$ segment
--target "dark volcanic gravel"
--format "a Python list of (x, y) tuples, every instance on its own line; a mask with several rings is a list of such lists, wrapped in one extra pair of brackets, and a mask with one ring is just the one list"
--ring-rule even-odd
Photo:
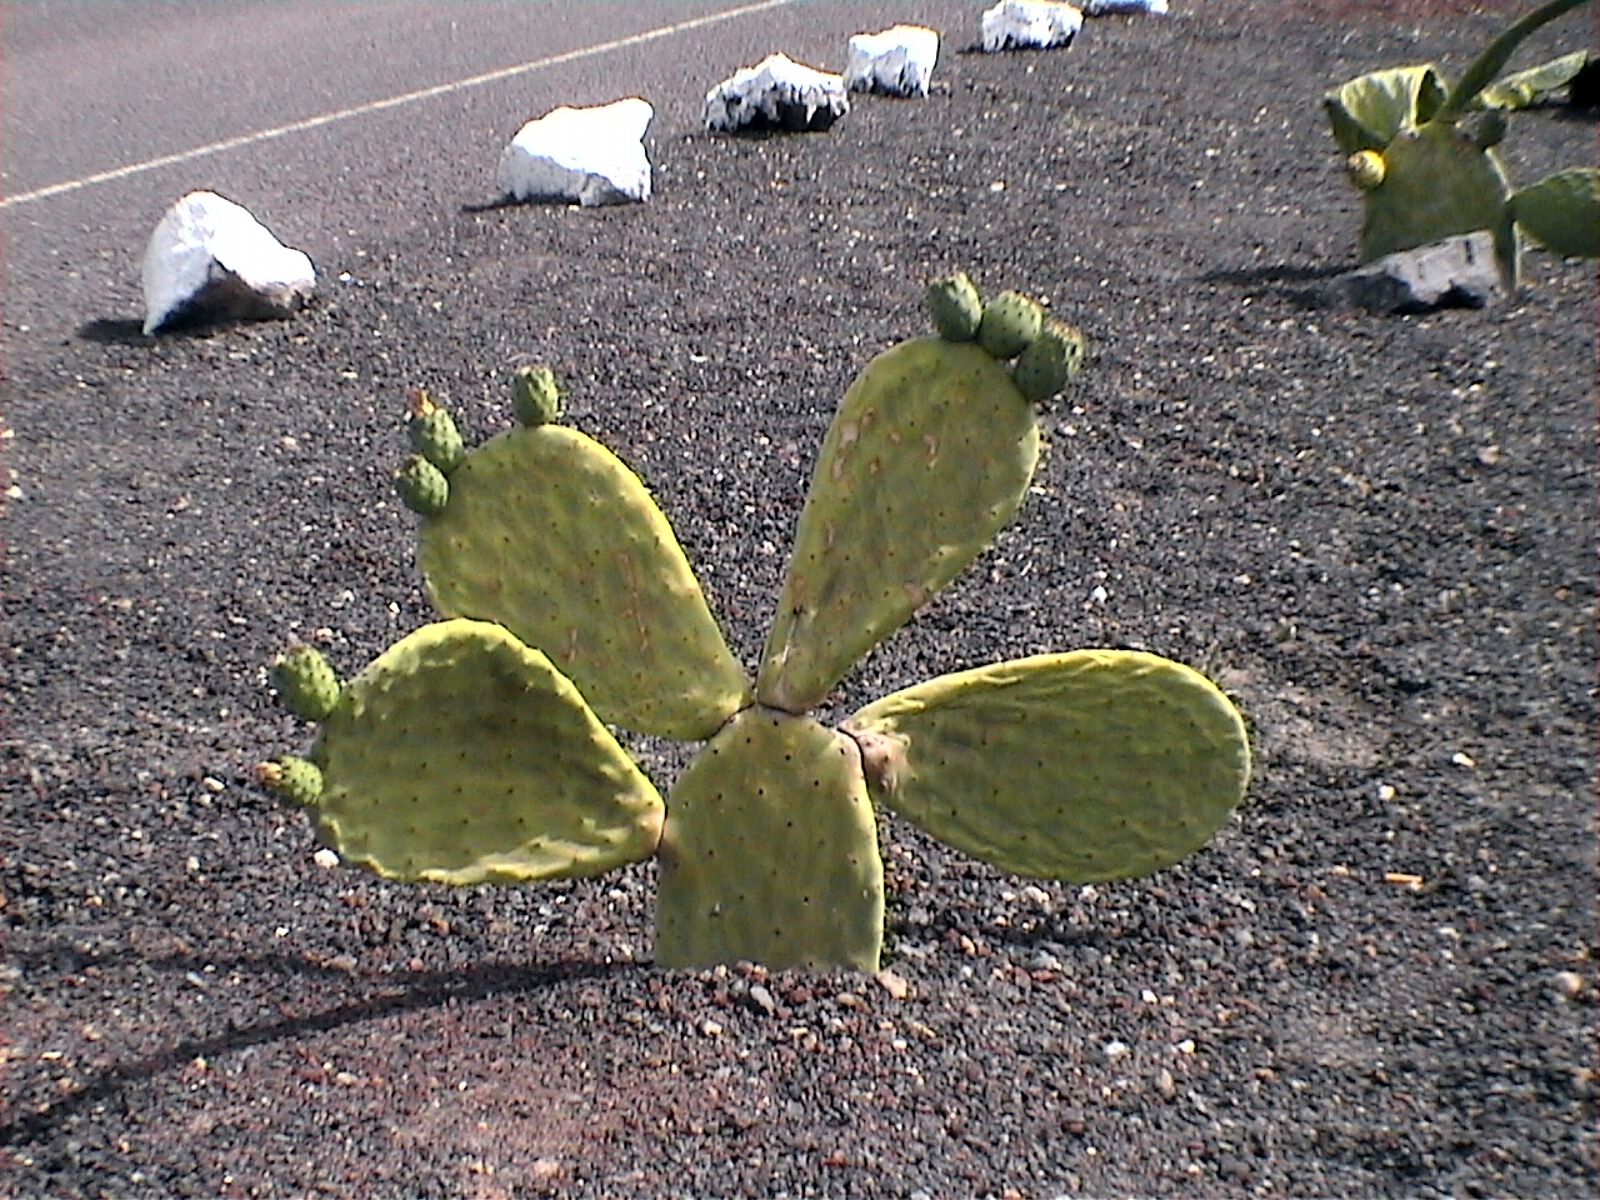
[[(658, 196), (636, 209), (492, 208), (455, 174), (408, 166), (409, 214), (360, 232), (269, 222), (319, 262), (323, 298), (299, 319), (144, 340), (127, 308), (73, 313), (76, 337), (6, 332), (8, 460), (22, 494), (4, 507), (6, 1095), (0, 1192), (20, 1197), (716, 1197), (1557, 1196), (1596, 1187), (1595, 282), (1593, 267), (1531, 253), (1525, 290), (1502, 308), (1387, 319), (1318, 305), (1316, 288), (1353, 262), (1358, 206), (1318, 110), (1321, 90), (1367, 68), (1435, 58), (1458, 70), (1519, 5), (1329, 5), (1213, 0), (1166, 19), (1095, 20), (1068, 52), (973, 55), (978, 4), (894, 8), (951, 31), (927, 102), (865, 98), (828, 134), (735, 140), (697, 130), (698, 79), (662, 95), (651, 141)], [(638, 469), (675, 523), (737, 652), (756, 659), (813, 456), (837, 397), (872, 354), (922, 330), (921, 282), (951, 268), (1041, 296), (1093, 338), (1092, 369), (1044, 419), (1049, 451), (1021, 516), (977, 566), (844, 682), (834, 714), (935, 673), (1048, 649), (1134, 644), (1198, 665), (1236, 696), (1252, 723), (1259, 768), (1242, 816), (1200, 855), (1150, 880), (1084, 889), (1005, 878), (888, 821), (890, 979), (652, 968), (652, 868), (526, 891), (402, 887), (315, 863), (307, 822), (254, 787), (251, 764), (307, 739), (271, 698), (266, 668), (292, 634), (319, 639), (346, 673), (428, 618), (414, 564), (413, 519), (390, 498), (405, 394), (422, 385), (451, 403), (474, 441), (508, 424), (507, 367), (546, 358), (569, 380), (571, 419)], [(1595, 120), (1552, 107), (1514, 117), (1505, 151), (1515, 181), (1596, 159)], [(881, 5), (777, 13), (771, 47), (839, 68), (834, 24), (881, 28)], [(1593, 43), (1582, 15), (1547, 29), (1518, 63)], [(640, 761), (665, 786), (684, 755), (652, 742)], [(279, 212), (316, 200), (285, 178)]]

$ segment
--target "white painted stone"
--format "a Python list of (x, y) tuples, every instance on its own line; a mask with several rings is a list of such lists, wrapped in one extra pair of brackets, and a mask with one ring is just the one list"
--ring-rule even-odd
[(254, 319), (286, 316), (299, 309), (315, 289), (315, 270), (307, 254), (285, 246), (245, 208), (210, 191), (194, 191), (181, 198), (164, 215), (147, 244), (141, 271), (145, 311), (144, 332), (150, 335), (177, 318), (191, 316)]
[(1381, 257), (1333, 280), (1333, 296), (1375, 313), (1414, 314), (1445, 307), (1485, 307), (1503, 300), (1508, 292), (1495, 258), (1492, 234), (1479, 231)]
[(782, 54), (773, 54), (752, 67), (743, 68), (706, 93), (704, 119), (707, 129), (715, 131), (772, 128), (795, 132), (825, 130), (850, 109), (842, 76), (820, 71), (797, 63)]
[(987, 53), (1020, 48), (1052, 48), (1069, 46), (1082, 26), (1083, 14), (1077, 7), (1059, 0), (1003, 0), (982, 14), (982, 47)]
[(911, 25), (897, 25), (876, 34), (857, 34), (848, 39), (845, 81), (848, 90), (878, 92), (897, 96), (928, 95), (932, 73), (938, 57), (939, 35), (934, 29)]
[(1082, 10), (1087, 17), (1143, 13), (1162, 15), (1169, 13), (1168, 0), (1082, 0)]
[(651, 168), (642, 140), (655, 112), (645, 99), (630, 98), (595, 107), (559, 107), (542, 117), (525, 123), (501, 154), (497, 169), (497, 184), (503, 194), (515, 200), (558, 199), (577, 203), (586, 207), (648, 200), (651, 193)]

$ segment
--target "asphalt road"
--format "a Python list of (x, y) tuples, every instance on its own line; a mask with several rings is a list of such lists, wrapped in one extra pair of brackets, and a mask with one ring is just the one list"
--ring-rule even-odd
[[(11, 0), (0, 7), (0, 234), (4, 235), (6, 349), (18, 353), (32, 335), (68, 335), (88, 320), (133, 318), (139, 310), (137, 275), (142, 244), (168, 204), (189, 189), (210, 187), (246, 205), (285, 241), (308, 251), (325, 275), (356, 252), (364, 229), (427, 223), (442, 197), (466, 204), (491, 200), (495, 158), (521, 123), (559, 104), (592, 104), (642, 94), (658, 108), (651, 135), (657, 146), (697, 128), (703, 92), (735, 69), (779, 48), (815, 64), (842, 69), (847, 36), (883, 23), (882, 5), (794, 0), (584, 0), (365, 3), (348, 0)], [(960, 28), (962, 6), (931, 4), (923, 8)]]

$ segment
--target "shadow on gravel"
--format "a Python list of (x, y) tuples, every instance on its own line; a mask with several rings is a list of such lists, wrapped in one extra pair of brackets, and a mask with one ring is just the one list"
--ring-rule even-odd
[(86, 322), (75, 331), (80, 339), (103, 344), (139, 345), (149, 342), (150, 338), (142, 332), (142, 322), (135, 319), (108, 319), (103, 318)]
[[(45, 1107), (0, 1124), (0, 1147), (14, 1147), (41, 1139), (79, 1110), (116, 1095), (126, 1084), (149, 1079), (199, 1058), (210, 1058), (256, 1046), (434, 1006), (450, 1000), (476, 1000), (507, 992), (532, 992), (561, 983), (605, 976), (640, 967), (636, 964), (598, 964), (587, 962), (565, 962), (549, 967), (490, 965), (462, 971), (421, 973), (395, 990), (392, 982), (379, 992), (312, 1014), (253, 1025), (238, 1025), (214, 1036), (182, 1040), (161, 1051), (109, 1067), (73, 1093)], [(297, 960), (279, 959), (242, 959), (231, 963), (213, 962), (216, 967), (287, 969), (334, 973), (333, 969)], [(199, 966), (199, 961), (182, 955), (150, 960), (153, 966)]]
[(1318, 284), (1345, 274), (1353, 268), (1349, 265), (1319, 266), (1300, 266), (1281, 263), (1256, 268), (1207, 272), (1199, 277), (1200, 282), (1240, 287), (1257, 296), (1275, 294), (1303, 307), (1318, 308), (1328, 307), (1327, 291)]
[(158, 341), (204, 340), (246, 322), (242, 319), (223, 314), (176, 317), (161, 327), (157, 334), (148, 335), (143, 332), (142, 322), (135, 319), (98, 318), (79, 326), (75, 334), (83, 340), (104, 344), (116, 344), (128, 346), (149, 346)]

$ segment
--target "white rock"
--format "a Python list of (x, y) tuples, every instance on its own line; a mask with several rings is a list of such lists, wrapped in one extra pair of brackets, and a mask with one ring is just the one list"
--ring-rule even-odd
[(651, 192), (651, 168), (642, 140), (655, 112), (645, 99), (630, 98), (595, 107), (559, 107), (542, 117), (525, 123), (501, 154), (497, 169), (497, 184), (502, 193), (515, 200), (556, 199), (575, 201), (585, 207), (648, 200)]
[(934, 29), (911, 25), (897, 25), (875, 34), (857, 34), (848, 39), (845, 81), (848, 90), (878, 92), (897, 96), (928, 95), (932, 73), (938, 57), (939, 35)]
[(1059, 0), (1003, 0), (982, 14), (982, 47), (987, 53), (1019, 48), (1049, 48), (1069, 46), (1082, 26), (1083, 14), (1077, 7)]
[(1083, 0), (1082, 9), (1085, 15), (1091, 17), (1126, 14), (1143, 13), (1161, 15), (1169, 13), (1168, 0)]
[(307, 254), (285, 246), (245, 208), (210, 191), (193, 191), (176, 202), (163, 217), (147, 244), (141, 272), (145, 309), (144, 333), (150, 334), (177, 318), (191, 315), (254, 319), (285, 316), (299, 309), (315, 289), (315, 270)]
[(708, 92), (704, 104), (705, 127), (714, 131), (732, 131), (747, 128), (777, 128), (793, 132), (825, 130), (850, 110), (842, 76), (819, 71), (795, 62), (782, 54), (773, 54), (752, 67), (743, 68)]

